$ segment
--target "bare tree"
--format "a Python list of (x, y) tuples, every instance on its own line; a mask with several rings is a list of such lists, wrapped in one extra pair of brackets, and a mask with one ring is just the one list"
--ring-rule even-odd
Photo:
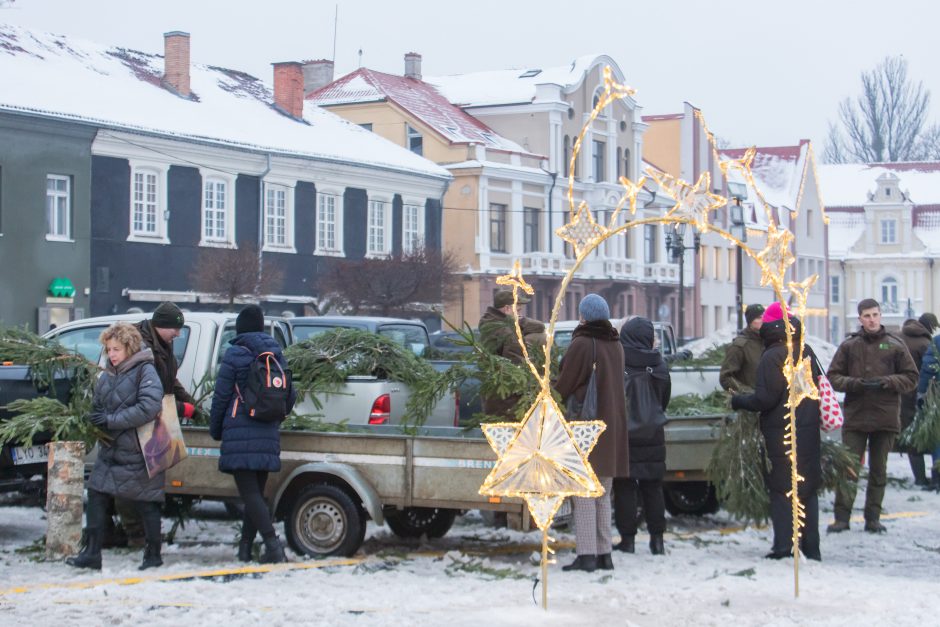
[(823, 157), (825, 161), (832, 163), (858, 162), (863, 163), (909, 161), (928, 159), (938, 151), (937, 141), (940, 137), (940, 130), (936, 125), (926, 126), (931, 94), (921, 81), (913, 82), (908, 78), (908, 62), (902, 57), (887, 57), (872, 70), (861, 74), (862, 93), (854, 99), (847, 98), (840, 103), (838, 122), (829, 124), (829, 134)]
[(224, 300), (231, 309), (237, 298), (257, 298), (263, 295), (278, 292), (283, 282), (283, 271), (276, 263), (269, 259), (262, 259), (255, 244), (243, 241), (236, 249), (219, 248), (206, 248), (200, 252), (196, 265), (192, 270), (189, 277), (195, 289), (205, 292)]
[(360, 260), (342, 260), (332, 263), (318, 281), (318, 291), (322, 301), (326, 298), (355, 315), (364, 312), (371, 312), (385, 316), (394, 315), (406, 315), (426, 309), (430, 305), (446, 302), (455, 298), (460, 286), (456, 273), (458, 265), (453, 255), (433, 250), (419, 249), (411, 253), (398, 253), (385, 258), (368, 258)]

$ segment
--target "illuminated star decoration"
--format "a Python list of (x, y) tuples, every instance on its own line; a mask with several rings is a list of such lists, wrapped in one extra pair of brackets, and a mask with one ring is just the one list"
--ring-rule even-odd
[(634, 183), (624, 176), (620, 176), (619, 182), (624, 188), (624, 194), (619, 205), (612, 216), (610, 224), (613, 225), (618, 213), (624, 204), (628, 204), (631, 215), (636, 215), (637, 198), (647, 179), (646, 175), (642, 177), (638, 181)]
[(582, 201), (577, 211), (570, 222), (556, 230), (556, 235), (573, 246), (576, 257), (580, 257), (583, 251), (596, 245), (609, 232), (606, 227), (597, 224), (591, 212), (586, 203)]
[(535, 290), (531, 285), (527, 283), (522, 275), (520, 261), (516, 260), (513, 266), (513, 270), (507, 275), (502, 275), (496, 279), (496, 284), (512, 287), (515, 296), (517, 288), (529, 295), (533, 295)]
[(757, 256), (757, 261), (761, 269), (760, 285), (772, 284), (778, 292), (782, 290), (782, 285), (787, 268), (795, 262), (795, 258), (790, 247), (793, 241), (793, 234), (789, 230), (777, 228), (772, 222), (769, 228), (765, 248)]
[(543, 389), (521, 423), (502, 423), (482, 424), (481, 428), (499, 458), (479, 491), (482, 495), (524, 498), (534, 521), (541, 530), (546, 531), (563, 499), (568, 496), (596, 497), (605, 493), (587, 459), (598, 438), (605, 428), (603, 421), (581, 421), (570, 424), (565, 421), (550, 392)]
[(719, 167), (726, 178), (730, 178), (730, 171), (736, 170), (744, 174), (746, 179), (750, 179), (751, 167), (756, 154), (756, 147), (750, 147), (745, 152), (743, 156), (739, 159), (723, 159), (719, 160)]
[(719, 209), (727, 204), (727, 199), (719, 195), (714, 194), (709, 191), (711, 179), (708, 172), (703, 172), (694, 185), (688, 183), (671, 175), (659, 172), (654, 169), (650, 168), (646, 171), (659, 185), (665, 194), (674, 200), (675, 204), (664, 214), (666, 218), (676, 218), (694, 225), (697, 230), (704, 232), (709, 231), (709, 212)]

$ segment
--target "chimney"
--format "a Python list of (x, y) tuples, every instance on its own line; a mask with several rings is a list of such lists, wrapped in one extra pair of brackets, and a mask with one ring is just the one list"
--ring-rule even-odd
[(163, 84), (182, 97), (189, 98), (191, 94), (190, 87), (190, 37), (189, 33), (178, 31), (164, 32), (165, 48), (165, 67), (163, 79)]
[(304, 96), (308, 95), (333, 81), (334, 66), (334, 62), (330, 60), (321, 59), (304, 61), (303, 66)]
[(272, 64), (274, 68), (274, 105), (283, 112), (297, 119), (301, 119), (303, 115), (304, 83), (303, 74), (303, 65), (299, 62), (281, 62)]
[(404, 76), (407, 78), (411, 78), (417, 80), (422, 80), (421, 67), (422, 58), (420, 54), (413, 52), (409, 52), (404, 55), (405, 65), (405, 71)]

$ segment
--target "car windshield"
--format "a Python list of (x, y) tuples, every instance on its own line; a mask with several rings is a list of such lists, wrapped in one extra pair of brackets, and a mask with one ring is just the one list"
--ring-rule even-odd
[(333, 330), (339, 328), (351, 328), (365, 330), (365, 327), (354, 325), (341, 325), (337, 324), (325, 325), (302, 325), (294, 324), (292, 327), (293, 330), (294, 342), (301, 342), (310, 338)]
[(426, 330), (422, 327), (411, 325), (400, 325), (390, 324), (381, 326), (378, 330), (378, 334), (389, 339), (402, 346), (409, 349), (417, 356), (423, 356), (429, 344)]

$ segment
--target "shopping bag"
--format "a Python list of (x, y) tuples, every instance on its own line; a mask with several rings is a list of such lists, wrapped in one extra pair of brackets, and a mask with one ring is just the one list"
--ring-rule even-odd
[(153, 477), (176, 465), (186, 457), (186, 448), (176, 409), (176, 401), (174, 395), (168, 394), (163, 397), (162, 409), (155, 419), (137, 428), (137, 433), (140, 446), (147, 468), (149, 477)]

